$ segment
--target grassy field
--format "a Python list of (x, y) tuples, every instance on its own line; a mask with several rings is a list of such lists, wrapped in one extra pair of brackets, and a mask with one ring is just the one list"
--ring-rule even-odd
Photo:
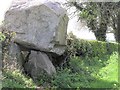
[(104, 56), (105, 57), (100, 58), (96, 57), (92, 58), (86, 58), (76, 57), (76, 56), (71, 59), (69, 68), (67, 68), (58, 72), (58, 73), (52, 82), (53, 84), (53, 86), (65, 88), (117, 88), (118, 86), (118, 54), (117, 52), (113, 52), (113, 54)]
[[(86, 65), (83, 67), (88, 67), (88, 71), (91, 72), (89, 71), (93, 72), (89, 75), (92, 76), (94, 78), (93, 81), (89, 82), (90, 87), (93, 88), (114, 88), (118, 87), (118, 54), (117, 52), (113, 52), (113, 54), (109, 56), (109, 55), (102, 59), (98, 58), (94, 60), (91, 64), (92, 65), (88, 64), (90, 65)], [(87, 77), (86, 75), (85, 77)]]
[(98, 73), (93, 73), (93, 76), (99, 79), (98, 80), (98, 81), (92, 83), (91, 86), (96, 87), (103, 87), (104, 89), (104, 87), (108, 88), (117, 87), (118, 85), (118, 54), (117, 53), (113, 53), (110, 57), (111, 58), (107, 58), (109, 59), (105, 62), (105, 66), (104, 66), (101, 68), (100, 68)]

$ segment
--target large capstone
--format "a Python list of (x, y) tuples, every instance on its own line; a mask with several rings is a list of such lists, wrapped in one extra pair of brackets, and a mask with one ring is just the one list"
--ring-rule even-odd
[(31, 77), (35, 79), (35, 78), (39, 78), (40, 75), (44, 73), (42, 72), (49, 74), (47, 75), (51, 75), (56, 72), (55, 68), (49, 58), (45, 53), (41, 52), (31, 51), (31, 53), (28, 59), (28, 62), (26, 62), (24, 68), (25, 66), (25, 70), (30, 76), (31, 74)]
[(67, 32), (68, 16), (66, 15), (66, 11), (59, 5), (61, 4), (50, 2), (41, 2), (41, 0), (14, 0), (9, 10), (6, 12), (5, 17), (4, 24), (4, 28), (9, 31), (13, 31), (16, 32), (16, 35), (14, 39), (15, 42), (21, 45), (31, 49), (38, 50), (42, 51), (55, 53), (60, 55), (64, 53), (66, 42), (66, 36)]

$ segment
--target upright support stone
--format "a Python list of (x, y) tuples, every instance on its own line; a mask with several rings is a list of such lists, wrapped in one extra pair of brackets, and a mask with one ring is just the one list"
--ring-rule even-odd
[(0, 41), (0, 72), (2, 68), (2, 43)]
[[(2, 43), (0, 41), (0, 79), (2, 79)], [(2, 80), (0, 80), (0, 90), (2, 87)]]
[(4, 56), (6, 57), (3, 63), (4, 63), (4, 68), (12, 70), (18, 69), (23, 70), (23, 62), (24, 62), (20, 48), (17, 44), (13, 43), (12, 42), (9, 46), (8, 51), (8, 55)]
[(51, 75), (56, 72), (55, 68), (49, 58), (45, 53), (41, 52), (31, 51), (31, 53), (28, 59), (28, 62), (26, 62), (25, 67), (26, 72), (32, 76), (32, 78), (39, 78), (40, 74), (44, 74), (42, 73), (45, 72), (49, 75)]

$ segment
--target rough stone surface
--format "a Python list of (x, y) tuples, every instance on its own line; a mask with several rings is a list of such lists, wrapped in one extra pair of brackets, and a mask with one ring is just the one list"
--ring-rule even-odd
[(2, 43), (0, 41), (0, 72), (2, 68)]
[(49, 59), (47, 55), (45, 53), (41, 52), (31, 51), (31, 53), (29, 57), (28, 62), (27, 61), (25, 65), (24, 68), (25, 66), (25, 71), (29, 74), (30, 74), (32, 78), (36, 78), (39, 77), (40, 73), (41, 75), (44, 70), (48, 75), (51, 75), (56, 72), (55, 68), (52, 63)]
[(7, 68), (15, 69), (19, 69), (22, 70), (23, 69), (22, 65), (23, 67), (23, 61), (24, 63), (23, 57), (21, 53), (21, 51), (18, 45), (14, 43), (11, 43), (10, 47), (9, 45), (9, 55), (7, 56), (9, 56), (7, 61), (6, 62), (8, 67)]
[(42, 51), (51, 52), (61, 55), (64, 51), (66, 43), (67, 26), (68, 22), (68, 15), (67, 17), (66, 12), (58, 3), (46, 2), (41, 2), (41, 0), (13, 0), (13, 2), (10, 8), (6, 13), (5, 15), (4, 26), (6, 30), (12, 31), (16, 32), (15, 42), (20, 44), (28, 48)]

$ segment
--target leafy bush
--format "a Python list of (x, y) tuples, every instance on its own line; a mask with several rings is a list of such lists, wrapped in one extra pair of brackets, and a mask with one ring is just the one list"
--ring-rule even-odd
[[(112, 43), (96, 41), (90, 41), (78, 39), (73, 35), (72, 34), (68, 36), (68, 40), (67, 53), (70, 53), (70, 58), (69, 65), (67, 68), (63, 69), (58, 69), (57, 72), (52, 79), (51, 78), (50, 85), (51, 87), (62, 88), (115, 88), (118, 86), (117, 75), (116, 70), (117, 72), (118, 67), (116, 66), (118, 58), (118, 44), (116, 43)], [(113, 73), (115, 74), (110, 74)], [(108, 79), (109, 77), (109, 81)]]
[(67, 45), (68, 49), (67, 47), (68, 50), (66, 50), (72, 54), (70, 55), (80, 56), (87, 57), (85, 56), (92, 57), (98, 56), (98, 57), (108, 54), (112, 54), (112, 52), (117, 51), (118, 51), (118, 45), (120, 44), (116, 43), (104, 42), (91, 40), (90, 42), (90, 40), (88, 41), (89, 40), (77, 39), (71, 32), (68, 36), (68, 47)]
[[(60, 70), (58, 70), (56, 74), (55, 73), (53, 80), (52, 78), (50, 85), (52, 86), (50, 87), (57, 88), (86, 88), (84, 87), (89, 88), (90, 87), (88, 82), (87, 78), (84, 77), (84, 75), (76, 72), (74, 73), (70, 70), (72, 69), (67, 68), (66, 69)], [(82, 82), (84, 83), (81, 83)]]
[[(37, 85), (41, 86), (45, 88), (51, 88), (51, 90), (53, 89), (54, 90), (54, 89), (58, 90), (59, 87), (59, 89), (62, 88), (88, 88), (90, 87), (88, 81), (88, 80), (92, 79), (88, 76), (89, 77), (84, 77), (86, 76), (85, 74), (87, 73), (82, 72), (84, 73), (77, 72), (73, 72), (71, 68), (67, 68), (63, 69), (58, 68), (57, 71), (57, 73), (50, 77), (43, 74), (42, 77), (41, 76), (38, 82), (37, 80)], [(84, 83), (81, 83), (82, 82)]]
[(105, 55), (106, 57), (104, 61), (104, 58), (100, 58), (97, 56), (90, 59), (90, 62), (89, 59), (84, 57), (85, 58), (83, 58), (76, 56), (72, 56), (70, 62), (70, 66), (64, 69), (59, 69), (50, 82), (51, 87), (58, 88), (117, 88), (119, 84), (118, 83), (117, 76), (118, 78), (118, 72), (115, 71), (118, 71), (118, 67), (116, 66), (118, 62), (117, 63), (118, 58), (118, 54), (117, 52), (113, 52), (112, 54), (107, 56), (108, 55)]

